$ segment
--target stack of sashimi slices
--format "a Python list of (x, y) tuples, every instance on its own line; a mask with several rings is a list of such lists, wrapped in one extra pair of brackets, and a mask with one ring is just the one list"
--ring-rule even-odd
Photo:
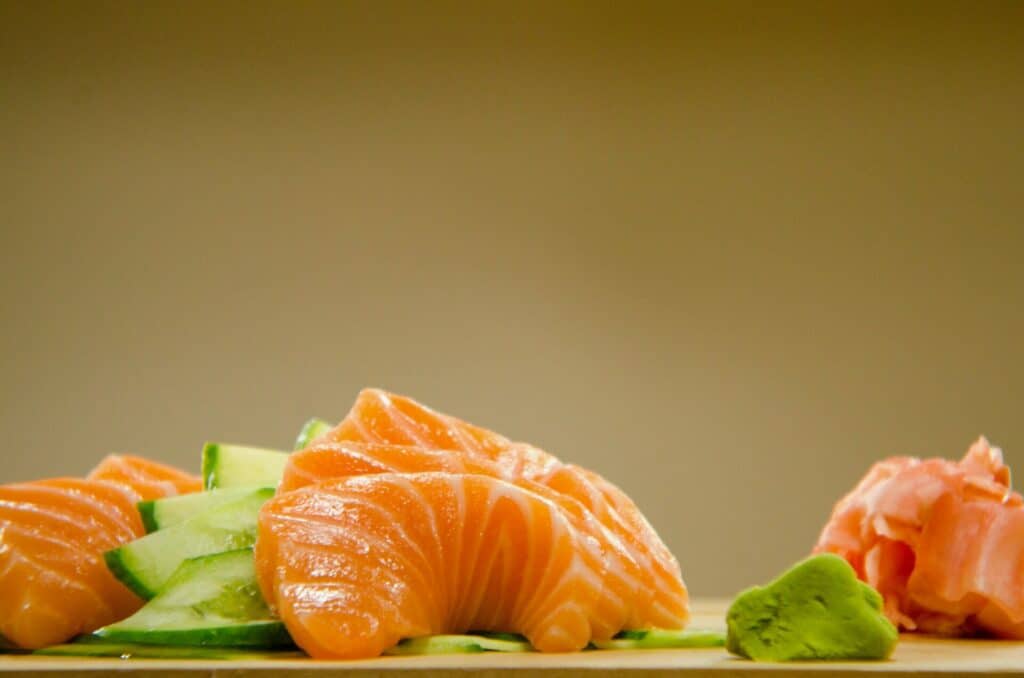
[(86, 479), (59, 479), (0, 486), (0, 632), (11, 646), (55, 654), (232, 657), (244, 650), (294, 647), (316, 658), (358, 658), (389, 654), (533, 650), (557, 652), (606, 647), (626, 648), (716, 646), (725, 642), (720, 633), (682, 630), (688, 620), (687, 595), (676, 560), (624, 492), (591, 471), (564, 463), (543, 451), (433, 411), (409, 399), (370, 388), (360, 393), (351, 411), (337, 427), (315, 419), (302, 430), (294, 453), (209, 443), (203, 450), (202, 479), (137, 457), (109, 457)]

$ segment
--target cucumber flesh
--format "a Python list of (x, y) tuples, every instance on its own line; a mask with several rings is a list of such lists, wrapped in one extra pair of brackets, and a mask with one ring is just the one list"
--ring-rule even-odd
[(156, 596), (177, 568), (187, 559), (253, 546), (255, 541), (258, 512), (263, 503), (274, 495), (274, 490), (269, 487), (251, 491), (240, 499), (209, 509), (173, 526), (152, 533), (118, 548), (105, 553), (106, 564), (113, 574), (141, 597), (148, 600)]
[(52, 646), (34, 651), (34, 655), (82, 657), (104, 657), (125, 659), (138, 658), (230, 660), (242, 661), (246, 660), (291, 659), (304, 657), (304, 654), (296, 651), (256, 651), (227, 648), (203, 647), (157, 646), (128, 643), (98, 642), (76, 642)]
[(205, 511), (243, 498), (250, 493), (262, 489), (258, 487), (238, 487), (200, 492), (154, 500), (139, 502), (138, 508), (147, 532), (154, 532), (183, 522)]
[(717, 631), (694, 629), (678, 630), (668, 629), (625, 630), (608, 641), (593, 641), (591, 644), (598, 649), (608, 649), (631, 650), (669, 648), (704, 648), (721, 647), (725, 645), (725, 633)]
[(469, 631), (469, 635), (481, 636), (487, 639), (496, 640), (500, 640), (520, 642), (528, 642), (525, 636), (517, 633), (486, 631)]
[[(384, 653), (391, 655), (408, 655), (474, 653), (490, 651), (505, 652), (529, 652), (533, 649), (527, 640), (518, 634), (480, 632), (463, 635), (439, 635), (405, 639)], [(699, 630), (646, 629), (623, 631), (611, 640), (591, 642), (592, 648), (600, 649), (639, 650), (669, 648), (711, 648), (725, 646), (725, 634), (719, 631)]]
[(206, 443), (202, 452), (202, 475), (205, 489), (248, 487), (257, 486), (276, 487), (280, 481), (288, 457), (287, 453), (268, 449), (216, 443)]
[(124, 620), (97, 630), (94, 635), (112, 642), (158, 645), (244, 647), (264, 648), (293, 645), (282, 622), (273, 618), (261, 594), (256, 580), (252, 548), (237, 550), (189, 559), (182, 563), (167, 581), (161, 592), (133, 615)]
[(306, 422), (298, 435), (294, 445), (294, 450), (298, 450), (306, 448), (316, 438), (334, 428), (330, 423), (322, 419), (317, 418), (313, 418)]
[(385, 655), (416, 655), (449, 654), (492, 652), (533, 652), (531, 645), (526, 640), (509, 640), (492, 636), (476, 635), (452, 635), (437, 635), (403, 639), (395, 646), (385, 651)]

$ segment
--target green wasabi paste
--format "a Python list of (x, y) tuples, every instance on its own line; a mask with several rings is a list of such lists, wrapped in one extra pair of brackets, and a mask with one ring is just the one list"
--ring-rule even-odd
[(878, 592), (858, 579), (852, 567), (843, 558), (830, 554), (822, 554), (804, 560), (767, 585), (751, 588), (741, 593), (730, 606), (727, 615), (727, 649), (734, 654), (760, 661), (885, 659), (890, 656), (897, 642), (898, 631), (882, 614), (882, 597)]

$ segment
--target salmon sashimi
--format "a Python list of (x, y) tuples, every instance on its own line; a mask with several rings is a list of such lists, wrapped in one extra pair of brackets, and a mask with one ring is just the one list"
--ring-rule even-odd
[(647, 580), (644, 589), (650, 593), (650, 599), (633, 607), (627, 624), (628, 628), (682, 628), (689, 619), (688, 594), (676, 559), (631, 499), (620, 489), (597, 474), (577, 466), (563, 464), (558, 458), (528, 444), (513, 442), (501, 435), (433, 410), (409, 398), (376, 389), (365, 389), (358, 396), (352, 409), (339, 425), (322, 436), (320, 441), (389, 443), (464, 452), (477, 458), (487, 459), (498, 467), (500, 477), (514, 481), (521, 478), (542, 484), (579, 501), (626, 546)]
[(328, 441), (339, 442), (349, 441), (393, 444), (426, 448), (469, 452), (497, 463), (508, 477), (536, 477), (560, 465), (557, 458), (539, 449), (523, 443), (515, 443), (501, 435), (431, 409), (409, 398), (377, 389), (365, 389), (359, 393), (351, 410), (339, 425), (314, 442)]
[[(507, 477), (507, 469), (495, 463), (462, 451), (438, 450), (374, 443), (319, 443), (290, 455), (278, 491), (285, 492), (328, 479), (382, 473), (446, 472), (456, 474), (484, 475), (513, 483), (550, 501), (571, 515), (589, 538), (599, 542), (604, 553), (609, 573), (606, 592), (609, 611), (600, 618), (608, 624), (593, 627), (594, 639), (606, 640), (625, 627), (633, 627), (633, 620), (647, 617), (656, 593), (650, 575), (646, 573), (616, 532), (597, 519), (589, 509), (573, 497), (525, 478)], [(655, 624), (644, 624), (635, 628), (651, 627)]]
[(139, 496), (139, 500), (149, 500), (196, 492), (202, 490), (202, 483), (199, 477), (170, 466), (132, 455), (107, 455), (87, 477), (93, 480), (107, 480), (131, 487)]
[(857, 570), (859, 576), (883, 595), (887, 617), (903, 629), (954, 635), (970, 634), (978, 630), (1024, 639), (1024, 572), (1019, 568), (1024, 551), (1024, 499), (1010, 488), (1010, 474), (1000, 452), (983, 437), (974, 443), (961, 461), (896, 457), (877, 463), (850, 493), (838, 502), (813, 551), (832, 552), (844, 557)]
[(173, 468), (133, 456), (110, 455), (86, 479), (62, 478), (0, 486), (0, 634), (18, 647), (33, 649), (60, 643), (131, 615), (143, 602), (110, 574), (102, 554), (145, 534), (136, 506), (139, 501), (199, 490), (199, 479)]
[(290, 454), (277, 491), (285, 492), (329, 479), (380, 473), (409, 473), (435, 471), (440, 472), (487, 475), (507, 480), (515, 479), (495, 463), (458, 450), (438, 450), (412, 446), (370, 442), (314, 442), (310, 447)]
[(645, 578), (644, 591), (650, 594), (635, 609), (635, 613), (627, 623), (627, 628), (683, 628), (689, 619), (688, 595), (677, 560), (632, 500), (620, 489), (598, 474), (574, 465), (564, 465), (536, 480), (554, 490), (574, 498), (595, 515), (598, 520), (619, 537), (633, 556)]
[(103, 558), (104, 552), (141, 536), (145, 532), (135, 506), (138, 496), (130, 489), (111, 482), (64, 478), (0, 486), (0, 634), (19, 647), (33, 649), (59, 643), (130, 615), (142, 602), (108, 571)]
[(606, 558), (601, 545), (577, 517), (543, 496), (494, 477), (436, 472), (402, 474), (384, 473), (328, 480), (275, 496), (261, 508), (255, 554), (260, 589), (299, 646), (315, 658), (356, 658), (376, 656), (405, 637), (484, 630), (522, 633), (540, 651), (575, 651), (587, 646), (596, 629), (615, 626), (602, 615), (625, 616), (608, 603)]

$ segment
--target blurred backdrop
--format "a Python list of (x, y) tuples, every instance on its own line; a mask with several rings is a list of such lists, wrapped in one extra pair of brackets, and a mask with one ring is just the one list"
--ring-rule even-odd
[(1024, 466), (1024, 222), (1024, 3), (543, 3), (1, 2), (0, 7), (0, 428), (4, 436), (2, 481), (84, 472), (107, 451), (129, 451), (194, 468), (205, 439), (287, 447), (308, 416), (341, 419), (361, 386), (384, 386), (596, 469), (630, 491), (677, 555), (696, 595), (723, 595), (764, 579), (808, 551), (834, 502), (876, 460), (888, 454), (960, 455), (980, 432), (1003, 445), (1011, 463)]

